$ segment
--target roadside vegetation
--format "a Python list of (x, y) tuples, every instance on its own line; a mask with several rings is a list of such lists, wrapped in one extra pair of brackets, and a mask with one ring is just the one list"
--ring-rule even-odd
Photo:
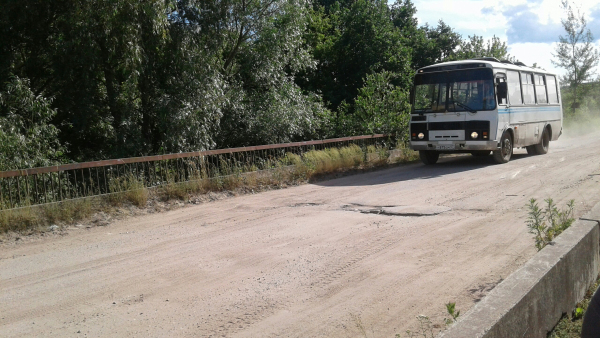
[[(419, 323), (418, 327), (415, 331), (407, 330), (405, 335), (397, 334), (396, 333), (395, 338), (400, 338), (404, 337), (409, 338), (435, 338), (442, 330), (443, 326), (439, 325), (433, 324), (432, 320), (427, 316), (423, 315), (418, 315), (416, 318)], [(443, 320), (445, 327), (450, 326), (455, 323), (460, 315), (460, 311), (456, 307), (456, 302), (449, 302), (445, 304), (448, 317)]]
[(592, 297), (600, 285), (600, 275), (595, 283), (588, 289), (583, 300), (577, 304), (573, 312), (564, 316), (555, 327), (548, 335), (548, 338), (580, 338), (584, 316)]
[[(561, 233), (574, 223), (575, 219), (573, 217), (574, 200), (570, 200), (563, 209), (559, 209), (555, 204), (553, 200), (549, 198), (544, 200), (545, 204), (543, 209), (539, 207), (537, 201), (532, 198), (527, 206), (529, 210), (528, 215), (527, 225), (531, 233), (535, 234), (535, 245), (538, 251), (542, 249), (547, 245)], [(580, 338), (583, 319), (591, 298), (600, 285), (600, 275), (596, 281), (587, 291), (583, 300), (576, 305), (574, 310), (570, 313), (565, 315), (548, 335), (549, 338)]]
[(209, 178), (201, 173), (190, 181), (167, 184), (147, 189), (135, 176), (126, 176), (110, 182), (111, 191), (126, 191), (99, 196), (77, 199), (60, 202), (0, 211), (0, 233), (13, 232), (29, 234), (51, 230), (88, 219), (93, 215), (99, 213), (109, 213), (117, 208), (123, 207), (146, 208), (150, 201), (170, 202), (177, 201), (188, 201), (195, 196), (216, 192), (249, 193), (263, 190), (281, 188), (292, 185), (302, 184), (330, 174), (347, 173), (355, 170), (362, 171), (398, 163), (414, 162), (418, 157), (417, 153), (403, 147), (391, 150), (382, 147), (370, 146), (364, 148), (354, 145), (345, 147), (308, 151), (301, 156), (288, 152), (284, 157), (273, 160), (269, 170), (251, 171), (243, 172), (234, 168), (221, 168), (221, 172), (230, 174)]
[(565, 230), (572, 225), (575, 220), (573, 216), (574, 200), (570, 200), (564, 209), (559, 209), (551, 198), (545, 199), (545, 207), (541, 209), (536, 200), (532, 198), (527, 206), (529, 210), (526, 223), (529, 230), (535, 237), (535, 245), (538, 251), (542, 249)]

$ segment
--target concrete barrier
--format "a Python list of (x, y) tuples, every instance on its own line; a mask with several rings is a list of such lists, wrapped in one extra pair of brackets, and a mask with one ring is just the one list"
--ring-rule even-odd
[(576, 222), (555, 239), (554, 243), (545, 247), (523, 266), (509, 276), (446, 331), (440, 334), (440, 338), (519, 338), (523, 337), (546, 338), (547, 334), (558, 322), (563, 314), (572, 312), (577, 302), (582, 300), (587, 290), (591, 286), (598, 276), (600, 259), (599, 255), (600, 233), (600, 202), (587, 214)]

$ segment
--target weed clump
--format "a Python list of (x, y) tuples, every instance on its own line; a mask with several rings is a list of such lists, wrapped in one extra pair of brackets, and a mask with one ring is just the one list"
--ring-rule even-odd
[(9, 210), (4, 210), (0, 211), (0, 230), (3, 232), (7, 232), (11, 231), (20, 232), (38, 225), (41, 219), (40, 215), (29, 207), (24, 208), (15, 209)]
[(548, 333), (548, 338), (575, 338), (581, 337), (583, 318), (591, 300), (594, 294), (600, 285), (600, 277), (599, 275), (595, 282), (587, 291), (583, 300), (576, 305), (572, 313), (564, 315), (552, 331)]
[(569, 201), (565, 209), (559, 210), (555, 205), (553, 200), (549, 198), (545, 200), (546, 204), (545, 209), (540, 209), (535, 198), (531, 198), (529, 202), (528, 207), (529, 211), (526, 223), (530, 233), (535, 234), (535, 245), (538, 251), (542, 249), (561, 233), (570, 226), (571, 226), (575, 219), (573, 217), (574, 200)]
[(142, 207), (146, 205), (149, 195), (142, 179), (132, 175), (128, 175), (123, 177), (114, 179), (109, 183), (109, 188), (110, 194), (107, 196), (108, 202), (114, 205), (120, 205), (127, 201), (138, 207)]

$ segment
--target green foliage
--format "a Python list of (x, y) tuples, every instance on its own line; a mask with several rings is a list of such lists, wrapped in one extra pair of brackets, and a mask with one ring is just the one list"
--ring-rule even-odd
[(440, 19), (436, 27), (431, 27), (427, 25), (421, 27), (413, 34), (408, 35), (410, 44), (413, 50), (411, 59), (413, 69), (418, 69), (436, 63), (450, 61), (456, 59), (456, 48), (460, 45), (462, 40), (461, 35), (457, 33)]
[(213, 130), (218, 124), (223, 84), (209, 62), (215, 57), (205, 50), (176, 19), (177, 3), (173, 1), (154, 0), (150, 1), (112, 0), (74, 2), (25, 0), (27, 1), (9, 1), (1, 14), (8, 16), (7, 25), (0, 25), (0, 53), (5, 56), (5, 66), (20, 77), (31, 79), (31, 90), (36, 93), (42, 91), (55, 98), (51, 106), (58, 111), (54, 121), (60, 129), (60, 140), (69, 145), (71, 159), (79, 160), (129, 156), (167, 151), (172, 152), (213, 147)]
[[(330, 110), (337, 110), (344, 102), (350, 107), (370, 74), (386, 71), (394, 74), (394, 85), (409, 88), (411, 79), (410, 60), (410, 48), (404, 44), (400, 30), (390, 21), (391, 13), (386, 1), (357, 0), (353, 2), (343, 3), (337, 2), (326, 9), (318, 8), (312, 11), (312, 18), (306, 40), (311, 45), (317, 64), (316, 68), (298, 80), (303, 89), (321, 93)], [(354, 110), (350, 109), (346, 113), (352, 114)]]
[(506, 42), (502, 42), (498, 37), (494, 36), (485, 42), (482, 36), (473, 35), (468, 37), (468, 40), (462, 40), (454, 58), (457, 60), (485, 57), (494, 57), (500, 60), (505, 60), (516, 61), (516, 59), (508, 54)]
[(535, 199), (531, 198), (529, 202), (528, 207), (528, 219), (526, 223), (531, 233), (535, 235), (535, 245), (538, 251), (542, 249), (574, 222), (573, 214), (574, 200), (569, 201), (565, 209), (559, 210), (551, 198), (544, 200), (546, 203), (545, 209), (540, 209)]
[(600, 278), (597, 278), (595, 282), (587, 291), (583, 300), (577, 304), (572, 314), (570, 315), (564, 315), (552, 331), (547, 334), (548, 338), (580, 338), (583, 320), (583, 318), (588, 307), (591, 299), (598, 288), (600, 284)]
[(127, 175), (127, 176), (115, 178), (109, 182), (109, 189), (110, 193), (107, 197), (108, 202), (114, 205), (120, 205), (127, 201), (138, 207), (143, 207), (146, 205), (149, 195), (149, 193), (145, 186), (143, 181), (133, 175)]
[(393, 75), (391, 72), (383, 71), (384, 72), (367, 75), (365, 86), (359, 90), (359, 93), (355, 100), (355, 113), (353, 117), (357, 120), (355, 123), (357, 125), (355, 134), (375, 134), (380, 133), (395, 134), (397, 138), (405, 142), (408, 142), (408, 122), (410, 118), (410, 112), (409, 95), (406, 90), (392, 84), (393, 80)]
[(580, 319), (582, 318), (584, 313), (584, 309), (583, 308), (578, 306), (573, 312), (573, 318), (576, 319)]
[[(303, 34), (308, 23), (309, 8), (308, 3), (302, 0), (286, 0), (249, 2), (246, 6), (242, 6), (243, 1), (233, 1), (230, 8), (234, 15), (224, 22), (230, 26), (230, 30), (223, 30), (224, 51), (225, 59), (220, 65), (230, 90), (229, 100), (224, 106), (224, 114), (220, 121), (221, 131), (218, 138), (218, 147), (226, 147), (287, 142), (295, 140), (313, 138), (328, 114), (322, 104), (319, 96), (311, 92), (303, 91), (294, 81), (297, 74), (313, 69), (315, 64), (304, 42)], [(231, 46), (225, 41), (234, 41)]]
[(56, 114), (56, 110), (51, 108), (51, 100), (39, 95), (35, 95), (30, 89), (28, 80), (13, 76), (5, 86), (5, 90), (0, 92), (0, 171), (4, 170), (19, 169), (52, 165), (64, 159), (64, 149), (58, 141), (58, 129), (50, 122)]
[(598, 51), (594, 46), (594, 39), (591, 31), (587, 27), (585, 16), (579, 12), (575, 13), (568, 0), (562, 0), (562, 7), (567, 13), (567, 19), (561, 20), (562, 25), (566, 32), (565, 36), (559, 36), (559, 42), (556, 47), (556, 54), (553, 54), (556, 59), (551, 61), (555, 65), (568, 71), (565, 76), (561, 78), (561, 82), (570, 86), (573, 96), (572, 102), (570, 107), (574, 116), (578, 104), (579, 88), (583, 83), (592, 79), (593, 74), (593, 69), (598, 63), (600, 55)]
[(314, 175), (333, 172), (341, 168), (349, 168), (357, 166), (364, 162), (365, 155), (362, 149), (354, 144), (340, 149), (330, 148), (323, 150), (313, 150), (305, 153), (302, 157), (302, 164), (297, 165), (298, 169), (306, 174), (306, 178), (309, 178)]
[(460, 310), (456, 310), (456, 304), (452, 302), (450, 302), (446, 304), (445, 303), (447, 312), (449, 314), (451, 318), (446, 319), (446, 324), (449, 325), (457, 321), (457, 317), (458, 318), (460, 314)]
[[(600, 107), (600, 81), (598, 80), (583, 83), (576, 88), (567, 86), (561, 88), (561, 97), (564, 110), (565, 124), (569, 125), (576, 124), (586, 125), (590, 130), (595, 130), (596, 123), (598, 119), (598, 107)], [(578, 106), (576, 110), (567, 108), (573, 106), (576, 101)]]

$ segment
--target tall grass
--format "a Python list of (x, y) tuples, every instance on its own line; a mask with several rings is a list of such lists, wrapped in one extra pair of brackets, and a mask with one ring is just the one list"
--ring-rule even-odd
[(144, 207), (148, 200), (149, 195), (142, 179), (130, 174), (119, 178), (114, 179), (110, 182), (109, 187), (110, 194), (106, 198), (108, 202), (114, 205), (120, 205), (127, 201), (138, 207)]
[(69, 200), (58, 203), (53, 203), (42, 205), (30, 206), (14, 209), (4, 210), (0, 210), (0, 233), (12, 231), (16, 232), (33, 231), (37, 230), (44, 231), (43, 226), (59, 224), (68, 224), (76, 222), (89, 217), (95, 212), (101, 211), (103, 208), (101, 202), (99, 205), (97, 197), (92, 197), (76, 200)]
[(0, 233), (11, 231), (21, 232), (26, 230), (39, 229), (52, 224), (69, 224), (83, 220), (100, 211), (109, 211), (116, 207), (130, 205), (143, 209), (153, 199), (165, 201), (174, 200), (187, 200), (192, 196), (209, 192), (264, 189), (289, 184), (298, 184), (320, 175), (348, 169), (376, 167), (390, 163), (413, 161), (417, 158), (416, 152), (403, 148), (389, 150), (383, 147), (369, 146), (363, 149), (355, 144), (345, 147), (309, 151), (301, 155), (289, 153), (278, 159), (268, 159), (263, 167), (268, 169), (258, 171), (256, 166), (239, 164), (220, 160), (219, 168), (212, 168), (210, 172), (202, 171), (192, 174), (187, 181), (178, 182), (173, 175), (166, 178), (166, 183), (152, 188), (146, 188), (142, 179), (133, 175), (129, 175), (114, 179), (109, 182), (110, 193), (106, 195), (42, 205), (0, 211)]

